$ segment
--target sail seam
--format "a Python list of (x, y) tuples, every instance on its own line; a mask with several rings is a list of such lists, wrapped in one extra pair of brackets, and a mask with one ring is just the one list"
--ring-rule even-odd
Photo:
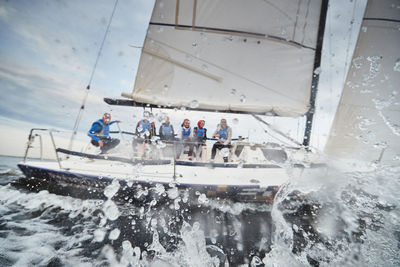
[[(247, 78), (237, 73), (235, 73), (227, 69), (222, 67), (215, 64), (199, 58), (198, 60), (205, 63), (210, 64), (208, 65), (213, 66), (218, 69), (230, 74), (241, 78), (264, 89), (274, 93), (282, 97), (295, 103), (299, 103), (304, 104), (304, 102), (296, 99), (292, 96), (286, 95), (279, 91), (262, 84), (256, 81)], [(181, 50), (162, 42), (157, 40), (151, 39), (152, 40), (164, 46), (184, 54), (188, 54), (186, 52)], [(210, 78), (213, 77), (217, 81), (221, 81), (221, 79), (217, 76), (210, 74), (206, 72), (202, 71), (202, 74), (207, 73)], [(145, 49), (141, 52), (144, 52), (148, 54), (155, 53), (147, 49)], [(192, 71), (193, 71), (193, 68), (189, 67), (190, 68), (185, 68)], [(165, 60), (162, 56), (158, 56), (158, 58), (163, 59)], [(185, 66), (182, 66), (187, 64), (180, 64), (181, 68)], [(146, 38), (149, 39), (151, 38)]]
[(241, 34), (250, 35), (258, 37), (266, 38), (278, 41), (292, 45), (315, 51), (317, 49), (300, 43), (293, 40), (287, 40), (284, 38), (278, 36), (266, 34), (251, 32), (236, 30), (209, 27), (201, 26), (195, 26), (179, 24), (159, 23), (155, 22), (151, 22), (148, 24), (158, 26), (174, 27), (178, 29), (189, 29), (196, 30), (213, 31), (226, 33), (237, 34)]
[(310, 0), (309, 0), (307, 4), (307, 9), (304, 20), (305, 20), (303, 28), (303, 35), (301, 43), (303, 44), (305, 40), (305, 36), (307, 25), (307, 20), (309, 12), (310, 4)]
[(299, 13), (300, 10), (301, 0), (299, 0), (298, 5), (298, 6), (296, 14), (296, 18), (294, 26), (293, 31), (292, 39), (295, 40), (296, 30), (298, 21)]

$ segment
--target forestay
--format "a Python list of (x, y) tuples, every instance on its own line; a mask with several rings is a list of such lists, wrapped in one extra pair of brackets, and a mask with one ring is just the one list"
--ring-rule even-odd
[(389, 164), (399, 160), (400, 154), (400, 99), (399, 95), (400, 75), (400, 34), (399, 27), (400, 23), (399, 0), (369, 0), (350, 69), (328, 142), (325, 149), (326, 153), (331, 155), (368, 161), (380, 161)]
[(122, 95), (135, 101), (164, 106), (179, 107), (183, 106), (211, 110), (225, 110), (247, 112), (270, 113), (275, 115), (296, 117), (305, 114), (308, 109), (315, 51), (320, 14), (321, 0), (270, 0), (253, 0), (249, 1), (237, 0), (157, 0), (153, 12), (142, 52), (133, 92)]

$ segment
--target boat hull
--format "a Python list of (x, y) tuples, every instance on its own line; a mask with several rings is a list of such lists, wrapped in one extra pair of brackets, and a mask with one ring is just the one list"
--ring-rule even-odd
[(272, 185), (265, 187), (256, 184), (252, 185), (202, 184), (194, 184), (170, 180), (165, 182), (148, 179), (125, 179), (116, 176), (114, 177), (81, 173), (72, 170), (56, 169), (46, 168), (27, 163), (21, 163), (17, 165), (26, 177), (19, 180), (17, 184), (31, 190), (39, 191), (44, 189), (54, 193), (83, 198), (100, 198), (105, 199), (104, 190), (107, 186), (111, 185), (115, 179), (119, 181), (119, 191), (115, 194), (114, 199), (132, 202), (146, 202), (154, 200), (165, 202), (177, 198), (194, 200), (198, 201), (199, 197), (216, 198), (227, 198), (234, 201), (247, 202), (255, 202), (272, 203), (275, 195), (278, 190), (278, 185)]

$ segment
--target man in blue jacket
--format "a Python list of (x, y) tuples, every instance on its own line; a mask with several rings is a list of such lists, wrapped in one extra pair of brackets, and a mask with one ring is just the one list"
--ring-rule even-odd
[(97, 121), (93, 123), (91, 128), (88, 133), (88, 136), (92, 138), (91, 142), (94, 146), (99, 147), (100, 147), (101, 151), (102, 154), (115, 147), (120, 143), (120, 140), (115, 138), (111, 138), (109, 135), (109, 126), (114, 123), (120, 123), (120, 121), (111, 121), (111, 115), (108, 113), (104, 113), (103, 117)]

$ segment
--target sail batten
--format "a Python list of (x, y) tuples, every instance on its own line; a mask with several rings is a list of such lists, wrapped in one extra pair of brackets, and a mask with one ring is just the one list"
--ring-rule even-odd
[(237, 0), (190, 0), (186, 1), (168, 0), (156, 0), (142, 52), (133, 92), (129, 95), (123, 94), (135, 101), (155, 105), (179, 107), (183, 106), (204, 109), (277, 114), (279, 116), (299, 117), (305, 114), (309, 108), (310, 92), (320, 16), (321, 0), (312, 0), (295, 2), (290, 0), (269, 1), (253, 0), (244, 2)]

